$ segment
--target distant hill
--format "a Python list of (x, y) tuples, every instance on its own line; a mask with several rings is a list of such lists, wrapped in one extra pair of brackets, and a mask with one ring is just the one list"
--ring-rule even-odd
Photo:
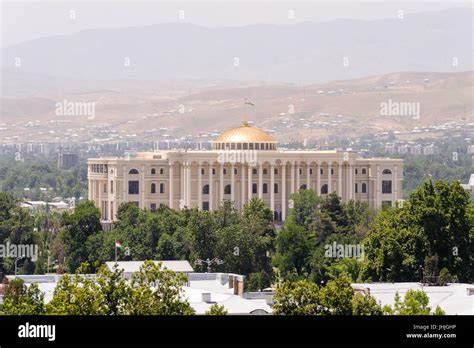
[[(49, 79), (37, 76), (28, 78), (28, 74), (22, 74), (21, 78), (41, 85), (44, 80), (43, 88), (31, 94), (5, 97), (1, 100), (0, 123), (17, 124), (0, 133), (0, 137), (15, 136), (25, 139), (67, 139), (68, 134), (78, 139), (94, 139), (103, 130), (116, 132), (121, 140), (131, 135), (140, 140), (163, 140), (163, 133), (169, 133), (176, 137), (219, 132), (239, 125), (245, 116), (258, 126), (274, 132), (275, 136), (281, 140), (300, 139), (304, 137), (325, 138), (329, 136), (355, 136), (376, 131), (407, 129), (456, 121), (474, 122), (473, 99), (474, 71), (454, 73), (416, 72), (402, 72), (302, 86), (286, 84), (255, 82), (179, 81), (174, 83), (149, 81), (141, 84), (136, 81), (89, 81)], [(55, 104), (65, 100), (75, 102), (96, 102), (95, 118), (56, 115)], [(391, 116), (381, 116), (381, 104), (390, 102), (419, 102), (421, 117)], [(244, 107), (245, 97), (255, 102), (255, 107)], [(61, 85), (67, 86), (64, 91), (59, 90)], [(38, 121), (34, 126), (26, 123)], [(14, 81), (15, 73), (9, 77)]]
[[(474, 12), (469, 7), (407, 15), (403, 20), (398, 18), (369, 21), (341, 19), (322, 23), (304, 23), (288, 25), (260, 25), (208, 28), (183, 23), (112, 29), (90, 29), (71, 35), (41, 38), (2, 49), (2, 68), (13, 69), (60, 78), (90, 80), (199, 80), (268, 81), (307, 84), (336, 80), (344, 80), (399, 71), (428, 71), (451, 72), (473, 70), (473, 53), (472, 36)], [(21, 58), (21, 68), (14, 68), (15, 57)], [(124, 64), (126, 58), (130, 58), (130, 66)], [(458, 62), (453, 65), (453, 58)]]

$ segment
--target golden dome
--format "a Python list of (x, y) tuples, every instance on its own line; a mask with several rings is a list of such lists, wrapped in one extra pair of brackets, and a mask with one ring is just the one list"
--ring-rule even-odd
[(247, 143), (254, 142), (275, 143), (278, 141), (274, 138), (264, 131), (258, 128), (249, 126), (248, 123), (243, 123), (240, 127), (229, 130), (225, 132), (215, 139), (213, 143)]

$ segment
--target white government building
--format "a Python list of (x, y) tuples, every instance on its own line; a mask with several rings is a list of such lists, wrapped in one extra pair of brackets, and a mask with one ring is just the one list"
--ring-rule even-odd
[(181, 209), (185, 207), (215, 211), (223, 200), (231, 200), (239, 210), (252, 197), (262, 198), (274, 213), (276, 221), (284, 221), (289, 208), (291, 194), (299, 189), (311, 188), (321, 197), (335, 191), (345, 202), (352, 199), (368, 202), (370, 207), (392, 206), (402, 197), (403, 159), (377, 158), (366, 159), (358, 157), (357, 152), (337, 150), (324, 151), (302, 150), (297, 151), (278, 149), (276, 139), (261, 129), (250, 126), (245, 122), (239, 127), (225, 132), (214, 140), (212, 150), (171, 150), (139, 153), (132, 157), (110, 157), (92, 158), (88, 160), (89, 197), (101, 211), (103, 221), (115, 221), (117, 209), (122, 202), (135, 202), (139, 207), (154, 210), (161, 205), (166, 205), (174, 209)]

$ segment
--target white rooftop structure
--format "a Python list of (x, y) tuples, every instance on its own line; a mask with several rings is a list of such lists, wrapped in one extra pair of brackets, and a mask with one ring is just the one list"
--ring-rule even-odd
[[(250, 298), (243, 296), (243, 284), (244, 276), (224, 273), (188, 273), (188, 284), (184, 286), (182, 295), (189, 303), (198, 315), (202, 315), (206, 313), (214, 303), (225, 307), (229, 315), (264, 315), (272, 313), (272, 309), (265, 296), (256, 297)], [(53, 297), (54, 292), (61, 275), (51, 274), (46, 275), (20, 275), (16, 277), (23, 279), (27, 286), (35, 282), (38, 286), (39, 290), (45, 293), (44, 299), (45, 303), (50, 302)], [(187, 272), (191, 266), (185, 264), (180, 261), (163, 261), (163, 263), (167, 263), (170, 269), (181, 270), (178, 272)], [(125, 263), (124, 268), (128, 271), (138, 269), (143, 262), (119, 262), (119, 268), (122, 263)], [(108, 262), (107, 265), (110, 269), (116, 262)], [(10, 280), (16, 276), (8, 276)]]
[[(194, 270), (187, 260), (167, 260), (165, 261), (152, 261), (156, 264), (161, 263), (163, 268), (166, 268), (172, 271), (180, 273), (187, 273), (194, 272)], [(133, 273), (139, 271), (140, 267), (144, 264), (144, 261), (121, 261), (117, 262), (106, 262), (107, 267), (112, 271), (115, 265), (117, 264), (119, 269), (123, 269), (125, 275)]]
[(63, 201), (59, 202), (55, 202), (35, 201), (26, 201), (19, 204), (23, 208), (27, 208), (31, 210), (36, 210), (43, 207), (49, 206), (51, 209), (56, 210), (66, 210), (70, 208), (69, 204)]
[(468, 184), (461, 184), (461, 186), (465, 189), (470, 192), (471, 195), (474, 199), (474, 174), (471, 174)]
[[(405, 282), (407, 283), (353, 283), (352, 287), (357, 290), (370, 290), (370, 294), (379, 302), (383, 305), (394, 306), (394, 297), (397, 290), (402, 301), (409, 289), (418, 290), (422, 290), (429, 296), (429, 306), (433, 309), (438, 305), (448, 315), (474, 315), (474, 284), (453, 283), (446, 286), (423, 286), (419, 283)], [(472, 289), (471, 292), (467, 289)]]

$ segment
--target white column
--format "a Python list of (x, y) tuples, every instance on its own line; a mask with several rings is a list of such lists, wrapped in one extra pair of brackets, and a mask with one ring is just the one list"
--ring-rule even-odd
[(295, 184), (295, 167), (294, 163), (291, 163), (291, 171), (290, 176), (291, 174), (290, 181), (290, 194), (292, 194), (296, 191), (294, 190)]
[(126, 167), (124, 164), (122, 167), (122, 197), (124, 201), (124, 202), (128, 202), (128, 198), (127, 193), (128, 193), (127, 188), (128, 184)]
[(394, 172), (393, 179), (392, 178), (394, 189), (394, 197), (393, 201), (394, 205), (396, 205), (398, 198), (398, 165), (395, 165), (394, 170), (395, 168)]
[(233, 163), (231, 166), (231, 200), (233, 205), (235, 206), (235, 191), (236, 187), (235, 182), (235, 176), (234, 172), (235, 168)]
[(264, 165), (260, 164), (258, 166), (258, 196), (261, 200), (263, 197), (263, 166)]
[(354, 197), (354, 168), (352, 164), (349, 164), (349, 199), (353, 199)]
[(170, 163), (169, 166), (169, 207), (172, 209), (174, 209), (174, 168), (173, 164)]
[(202, 167), (201, 163), (199, 163), (198, 168), (198, 188), (197, 186), (198, 192), (198, 210), (202, 210)]
[(188, 170), (187, 181), (187, 199), (188, 207), (192, 208), (192, 163), (189, 163), (188, 161), (187, 172)]
[(275, 182), (274, 177), (274, 166), (275, 165), (271, 164), (270, 169), (270, 177), (271, 181), (270, 186), (270, 208), (272, 211), (273, 213), (274, 209), (274, 186)]
[(103, 219), (104, 215), (102, 200), (102, 194), (101, 181), (99, 180), (97, 180), (98, 192), (98, 197), (99, 203), (98, 208), (100, 209), (101, 213), (101, 220)]
[(281, 190), (282, 200), (282, 221), (284, 221), (286, 217), (286, 209), (287, 205), (286, 198), (286, 164), (285, 162), (282, 166), (281, 170), (282, 178), (282, 186)]
[(377, 165), (376, 175), (376, 195), (377, 199), (376, 203), (377, 203), (376, 207), (378, 208), (381, 207), (381, 194), (382, 196), (381, 189), (381, 174), (380, 167), (381, 166)]
[(252, 188), (252, 184), (253, 168), (254, 167), (250, 166), (248, 168), (248, 200), (250, 201), (252, 198), (252, 192), (253, 192)]
[(223, 175), (224, 168), (224, 164), (219, 165), (220, 176), (219, 191), (220, 189), (219, 195), (220, 199), (219, 200), (219, 207), (222, 202), (224, 198), (224, 173)]
[(241, 201), (240, 203), (242, 210), (245, 204), (245, 188), (246, 190), (245, 184), (246, 166), (247, 165), (243, 164), (241, 166)]
[(210, 161), (209, 168), (209, 196), (208, 194), (209, 200), (209, 210), (212, 211), (213, 209), (213, 175), (212, 170), (213, 170), (211, 162)]
[(331, 164), (328, 164), (328, 175), (327, 173), (328, 181), (328, 194), (332, 193), (332, 176), (331, 171), (332, 167)]
[(296, 190), (294, 191), (299, 191), (300, 189), (300, 176), (301, 178), (300, 171), (300, 165), (299, 160), (296, 166)]
[(317, 171), (317, 195), (320, 196), (321, 194), (321, 166), (319, 161), (318, 160), (316, 169)]
[(145, 178), (145, 166), (143, 165), (142, 164), (141, 168), (140, 193), (141, 193), (140, 198), (140, 206), (143, 210), (143, 208), (147, 208), (146, 206), (145, 197), (145, 193), (148, 189), (147, 185)]
[(342, 200), (343, 195), (342, 182), (342, 164), (340, 161), (338, 164), (338, 195)]
[(180, 202), (181, 200), (185, 202), (186, 197), (185, 194), (185, 181), (186, 183), (185, 174), (185, 169), (184, 164), (182, 161), (180, 164)]
[(306, 185), (307, 189), (311, 189), (310, 174), (311, 166), (310, 168), (310, 163), (307, 163), (307, 167), (306, 180)]

